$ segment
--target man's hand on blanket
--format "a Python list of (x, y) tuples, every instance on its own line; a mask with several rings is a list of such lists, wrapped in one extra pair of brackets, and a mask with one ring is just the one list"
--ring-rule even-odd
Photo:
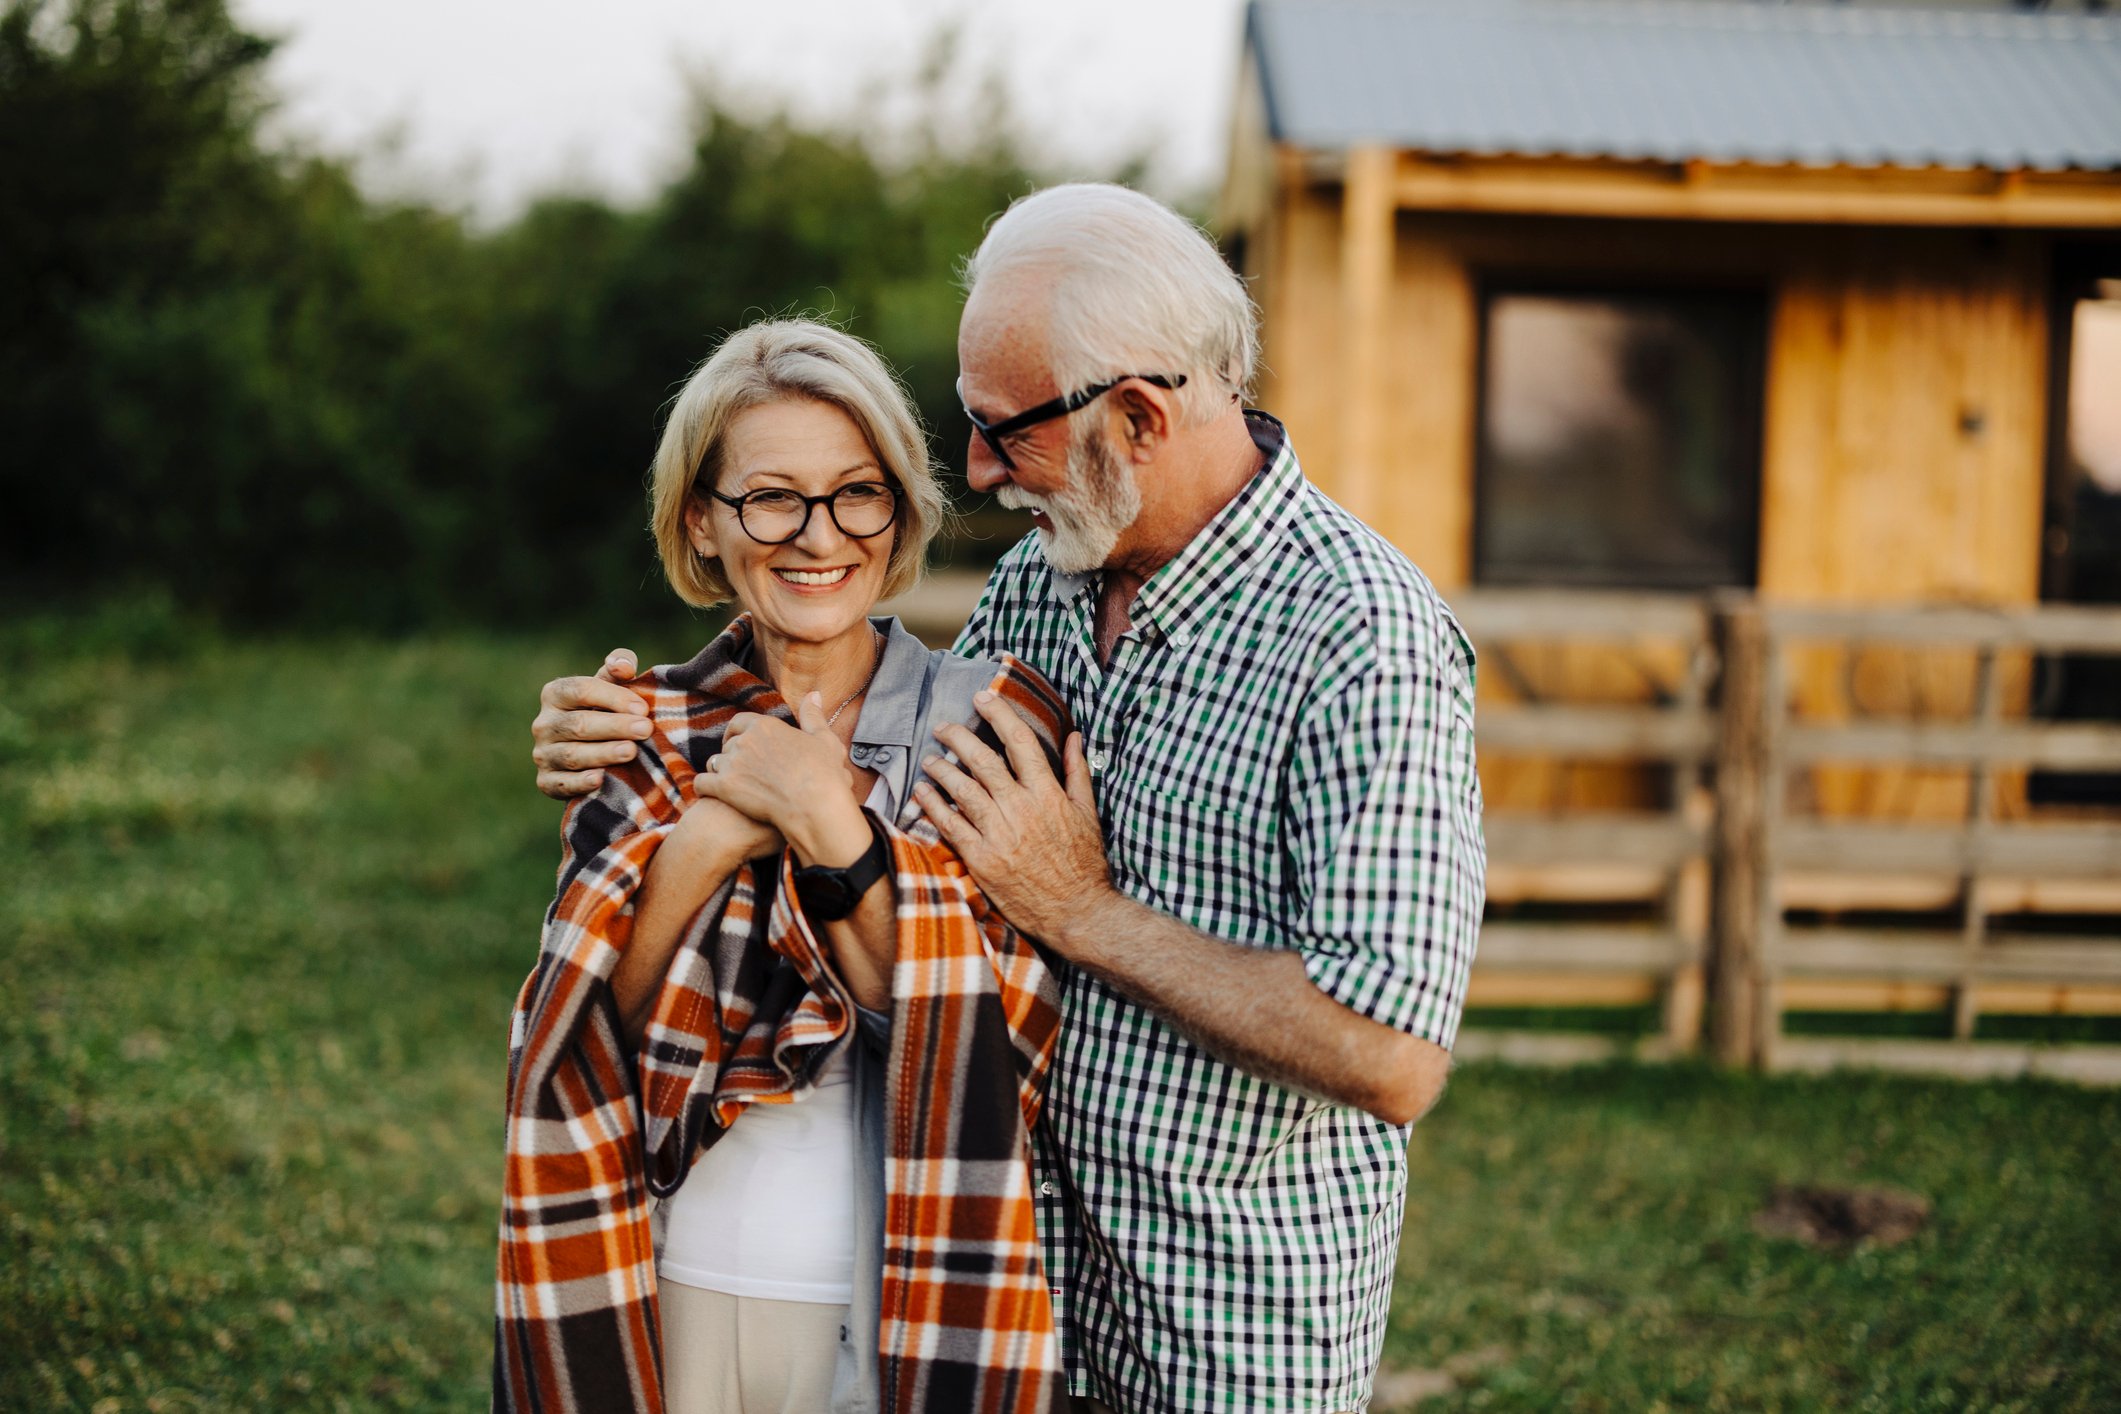
[(974, 699), (981, 714), (992, 725), (1007, 754), (1005, 760), (962, 724), (938, 728), (936, 738), (958, 756), (959, 767), (936, 755), (923, 762), (934, 783), (918, 782), (914, 791), (928, 817), (963, 860), (981, 889), (1019, 931), (1059, 948), (1065, 921), (1111, 887), (1091, 778), (1079, 734), (1071, 733), (1064, 747), (1065, 785), (1057, 779), (1036, 736), (1012, 707), (985, 690)]
[(565, 677), (546, 682), (540, 697), (541, 709), (532, 723), (537, 789), (552, 798), (565, 800), (595, 792), (603, 784), (604, 768), (634, 760), (637, 742), (651, 734), (647, 703), (638, 695), (618, 685), (637, 676), (637, 660), (630, 649), (614, 649), (594, 677)]
[(854, 795), (856, 780), (845, 745), (829, 726), (819, 693), (812, 692), (796, 704), (800, 729), (776, 718), (754, 713), (738, 714), (726, 728), (720, 750), (694, 780), (694, 790), (776, 828), (804, 863), (840, 867), (851, 865), (869, 846), (871, 834)]

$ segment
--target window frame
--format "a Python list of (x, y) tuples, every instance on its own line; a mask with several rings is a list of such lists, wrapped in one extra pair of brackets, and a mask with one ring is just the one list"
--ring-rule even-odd
[[(1662, 281), (1637, 275), (1613, 276), (1595, 274), (1539, 275), (1488, 271), (1475, 277), (1474, 404), (1470, 566), (1471, 582), (1477, 588), (1582, 590), (1592, 592), (1698, 594), (1721, 588), (1757, 589), (1761, 556), (1763, 462), (1771, 313), (1771, 293), (1757, 283), (1690, 280)], [(1490, 360), (1494, 307), (1499, 300), (1512, 297), (1585, 299), (1683, 306), (1690, 301), (1711, 302), (1741, 315), (1746, 327), (1737, 367), (1729, 371), (1732, 388), (1739, 393), (1739, 425), (1732, 434), (1737, 455), (1734, 523), (1728, 548), (1737, 578), (1716, 584), (1658, 583), (1621, 575), (1531, 578), (1498, 575), (1484, 547), (1490, 521), (1491, 449), (1487, 431), (1491, 397)]]

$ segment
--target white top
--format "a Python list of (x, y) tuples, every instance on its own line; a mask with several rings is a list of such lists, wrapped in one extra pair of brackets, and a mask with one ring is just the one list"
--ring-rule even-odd
[(668, 1221), (659, 1274), (684, 1285), (740, 1296), (829, 1304), (850, 1302), (853, 1261), (853, 1171), (855, 1144), (851, 1066), (843, 1045), (814, 1086), (789, 1104), (751, 1104), (714, 1146), (701, 1155), (677, 1193), (667, 1203)]
[[(849, 1046), (859, 1041), (850, 1036), (827, 1064), (814, 1087), (798, 1094), (793, 1103), (748, 1105), (722, 1137), (697, 1159), (679, 1191), (664, 1203), (667, 1227), (657, 1273), (682, 1285), (739, 1296), (828, 1304), (848, 1304), (852, 1295), (856, 1134)], [(893, 792), (881, 776), (865, 804), (882, 818), (891, 819)]]

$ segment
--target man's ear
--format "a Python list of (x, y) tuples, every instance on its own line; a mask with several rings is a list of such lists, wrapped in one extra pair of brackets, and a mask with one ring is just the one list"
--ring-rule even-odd
[(1131, 380), (1115, 391), (1113, 398), (1121, 422), (1117, 430), (1130, 459), (1138, 463), (1152, 460), (1178, 426), (1178, 409), (1173, 392), (1139, 380)]
[(704, 558), (711, 559), (719, 558), (718, 546), (708, 505), (702, 496), (690, 495), (686, 499), (682, 513), (688, 539), (695, 552)]

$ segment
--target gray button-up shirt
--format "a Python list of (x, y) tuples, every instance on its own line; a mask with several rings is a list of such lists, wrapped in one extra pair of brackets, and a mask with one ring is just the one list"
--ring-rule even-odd
[[(976, 721), (972, 697), (1001, 671), (1000, 663), (929, 649), (893, 617), (871, 620), (886, 636), (882, 660), (863, 702), (849, 755), (854, 765), (876, 771), (879, 785), (869, 804), (883, 807), (900, 826), (910, 825), (921, 813), (911, 793), (921, 759), (934, 752), (933, 731), (939, 724)], [(881, 1407), (878, 1364), (884, 1226), (885, 1104), (890, 1022), (889, 1014), (858, 1007), (860, 1024), (852, 1042), (851, 1063), (856, 1134), (850, 1179), (854, 1186), (855, 1257), (848, 1320), (843, 1327), (832, 1402), (833, 1414), (870, 1414)]]

